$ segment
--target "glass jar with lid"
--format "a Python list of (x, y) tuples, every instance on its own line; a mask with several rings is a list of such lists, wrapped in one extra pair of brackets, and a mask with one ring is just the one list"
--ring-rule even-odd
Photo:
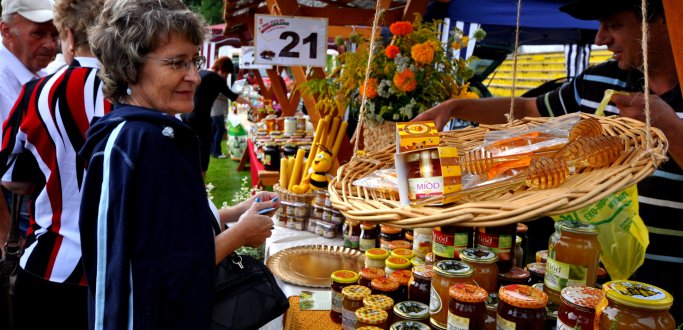
[(385, 295), (376, 295), (371, 294), (371, 295), (366, 297), (363, 301), (364, 307), (382, 310), (388, 313), (387, 325), (393, 321), (393, 309), (394, 303), (393, 299)]
[(498, 297), (497, 293), (489, 293), (485, 303), (487, 311), (486, 316), (484, 323), (483, 330), (496, 330), (497, 328), (496, 324), (497, 314)]
[(412, 249), (400, 248), (396, 248), (391, 251), (391, 256), (393, 256), (402, 257), (406, 259), (410, 259), (414, 258), (414, 252)]
[(496, 262), (497, 262), (498, 258), (497, 254), (489, 250), (477, 248), (468, 248), (462, 250), (460, 253), (460, 259), (467, 264), (473, 267), (474, 269), (473, 281), (488, 292), (496, 292), (498, 288), (498, 270)]
[(557, 328), (560, 330), (570, 329), (587, 330), (594, 330), (595, 307), (602, 298), (602, 293), (600, 289), (592, 287), (580, 286), (572, 286), (562, 289), (561, 294), (561, 305), (559, 306), (557, 320)]
[(414, 238), (414, 231), (411, 229), (405, 229), (404, 232), (405, 232), (404, 235), (405, 240), (409, 241), (412, 245)]
[(379, 228), (377, 224), (366, 222), (362, 222), (360, 228), (361, 226), (361, 232), (360, 236), (359, 247), (360, 251), (366, 251), (373, 248), (377, 248), (379, 245)]
[(521, 284), (528, 285), (530, 280), (531, 275), (529, 271), (523, 268), (517, 267), (513, 267), (506, 273), (499, 273), (498, 278), (499, 286), (503, 286), (513, 284)]
[(473, 284), (472, 277), (474, 273), (474, 269), (469, 265), (461, 261), (455, 260), (443, 260), (435, 263), (433, 268), (434, 272), (431, 283), (430, 298), (430, 324), (434, 327), (440, 329), (446, 329), (447, 325), (448, 310), (449, 288), (458, 283), (464, 283)]
[(384, 329), (388, 326), (387, 325), (388, 313), (383, 310), (365, 307), (362, 307), (356, 310), (356, 328), (367, 326), (375, 326)]
[(421, 322), (415, 321), (400, 321), (393, 323), (390, 328), (390, 330), (430, 330), (430, 327), (426, 324)]
[(591, 224), (574, 221), (559, 221), (560, 233), (559, 237), (554, 245), (550, 245), (544, 280), (544, 290), (553, 304), (557, 305), (561, 304), (560, 292), (564, 287), (576, 285), (595, 286), (596, 281), (600, 250), (597, 227)]
[(390, 278), (385, 277), (381, 277), (372, 280), (370, 286), (372, 294), (378, 294), (385, 295), (391, 298), (396, 302), (397, 301), (397, 297), (399, 285), (395, 280)]
[(331, 287), (332, 291), (330, 316), (333, 322), (337, 323), (341, 323), (342, 319), (342, 307), (343, 297), (342, 291), (345, 287), (356, 284), (359, 278), (359, 274), (350, 270), (337, 270), (331, 274)]
[(545, 275), (546, 267), (546, 263), (534, 262), (526, 265), (526, 268), (529, 272), (531, 276), (530, 283), (531, 284), (539, 283), (543, 283)]
[(398, 294), (397, 292), (395, 302), (399, 302), (403, 301), (408, 300), (408, 285), (410, 281), (412, 274), (411, 270), (407, 269), (401, 270), (396, 270), (388, 277), (394, 280), (399, 284)]
[(675, 322), (669, 311), (673, 302), (673, 297), (663, 289), (649, 284), (633, 281), (619, 280), (605, 283), (603, 287), (604, 298), (596, 308), (596, 318), (599, 323), (599, 330), (618, 329), (647, 330), (655, 329), (672, 330), (676, 328)]
[(385, 271), (388, 277), (389, 276), (390, 276), (393, 271), (403, 269), (408, 269), (412, 267), (412, 263), (408, 259), (401, 257), (389, 256), (385, 261)]
[(348, 248), (357, 249), (359, 248), (360, 232), (361, 230), (360, 225), (360, 221), (350, 220), (347, 219), (344, 223), (342, 230), (342, 233), (344, 241), (344, 247)]
[(380, 247), (390, 251), (389, 244), (390, 242), (396, 240), (401, 240), (404, 238), (402, 229), (397, 227), (393, 226), (382, 224), (380, 226)]
[(526, 285), (511, 284), (500, 288), (498, 295), (499, 299), (497, 313), (497, 329), (502, 330), (522, 329), (529, 330), (544, 330), (546, 318), (546, 306), (548, 299), (547, 295), (542, 291)]
[(365, 251), (365, 267), (380, 268), (385, 268), (386, 266), (385, 261), (390, 255), (389, 251), (381, 248), (374, 248)]
[(429, 306), (423, 303), (415, 301), (404, 301), (394, 305), (393, 311), (397, 321), (417, 321), (427, 323), (429, 323), (429, 319), (430, 315), (429, 310)]
[(449, 309), (447, 321), (447, 329), (458, 330), (479, 330), (483, 328), (486, 317), (486, 307), (485, 302), (488, 295), (484, 289), (475, 285), (459, 283), (454, 285), (449, 288)]
[(408, 250), (412, 249), (412, 245), (409, 241), (405, 240), (394, 240), (390, 242), (389, 242), (388, 246), (390, 251), (392, 251), (396, 249), (408, 249)]
[(342, 289), (343, 298), (342, 307), (342, 329), (347, 330), (356, 330), (356, 316), (355, 311), (362, 307), (363, 307), (363, 299), (371, 294), (371, 290), (366, 287), (358, 285), (351, 285)]
[(377, 278), (385, 277), (386, 274), (383, 268), (366, 268), (361, 269), (358, 284), (370, 288), (371, 281)]
[(459, 252), (463, 249), (472, 246), (473, 240), (473, 230), (471, 227), (455, 226), (442, 226), (433, 228), (433, 243), (432, 250), (436, 260), (440, 260), (459, 259)]
[(277, 143), (273, 142), (269, 142), (265, 144), (264, 151), (264, 156), (262, 160), (262, 164), (264, 165), (264, 169), (268, 171), (279, 171), (280, 161), (280, 149)]
[(500, 273), (506, 273), (513, 267), (514, 259), (514, 242), (517, 226), (515, 222), (511, 224), (494, 227), (477, 227), (476, 243), (476, 247), (488, 249), (497, 253), (498, 257), (497, 265)]
[(420, 266), (420, 265), (424, 265), (426, 264), (425, 260), (418, 257), (415, 257), (411, 259), (411, 263), (413, 267)]
[(431, 281), (433, 274), (433, 270), (432, 265), (420, 265), (418, 266), (414, 266), (412, 270), (412, 276), (410, 280), (408, 291), (408, 299), (413, 301), (417, 301), (425, 304), (429, 304), (430, 299), (430, 295)]
[(425, 258), (426, 254), (432, 252), (432, 247), (433, 235), (432, 228), (415, 228), (413, 231), (413, 250), (416, 256), (423, 259)]

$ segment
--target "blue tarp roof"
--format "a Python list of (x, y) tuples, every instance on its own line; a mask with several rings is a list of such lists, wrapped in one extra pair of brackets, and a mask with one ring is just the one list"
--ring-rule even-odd
[[(572, 0), (521, 0), (520, 27), (520, 45), (566, 44), (575, 43), (592, 43), (598, 26), (598, 21), (587, 21), (575, 19), (559, 10), (560, 6)], [(452, 0), (448, 3), (431, 2), (425, 14), (425, 19), (442, 19), (449, 16), (452, 22), (459, 21), (480, 23), (487, 34), (484, 44), (505, 45), (513, 45), (517, 15), (517, 0)]]

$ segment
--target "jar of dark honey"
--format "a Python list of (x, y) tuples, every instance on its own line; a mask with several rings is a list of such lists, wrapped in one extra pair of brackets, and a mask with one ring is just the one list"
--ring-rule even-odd
[(483, 328), (486, 317), (486, 307), (485, 302), (487, 298), (488, 294), (485, 290), (480, 287), (474, 285), (461, 283), (453, 285), (449, 289), (449, 309), (447, 323), (447, 329), (452, 330), (479, 330)]
[(370, 249), (379, 247), (379, 228), (377, 224), (365, 222), (361, 224), (361, 231), (359, 243), (359, 249), (364, 252)]
[(434, 254), (436, 260), (440, 260), (459, 259), (459, 252), (466, 248), (471, 247), (473, 242), (473, 230), (471, 227), (455, 226), (443, 226), (439, 227), (435, 227), (432, 232), (433, 240), (432, 251)]
[(432, 265), (422, 265), (413, 267), (412, 272), (412, 277), (409, 284), (408, 295), (408, 299), (413, 301), (417, 301), (425, 304), (429, 304), (430, 299), (430, 295), (431, 281), (433, 274), (433, 270)]
[(330, 318), (336, 323), (342, 323), (342, 305), (343, 297), (342, 291), (345, 287), (356, 284), (358, 282), (359, 276), (356, 272), (349, 270), (339, 270), (331, 273), (331, 290), (332, 288)]
[(342, 307), (342, 329), (347, 330), (356, 330), (356, 316), (355, 311), (362, 307), (363, 307), (363, 299), (371, 294), (371, 290), (366, 287), (358, 285), (351, 285), (342, 289), (343, 298)]
[(385, 277), (381, 277), (372, 280), (370, 284), (372, 290), (372, 294), (378, 294), (385, 295), (391, 298), (396, 302), (398, 299), (398, 292), (399, 284), (393, 279)]
[(546, 318), (546, 305), (548, 298), (544, 292), (526, 285), (520, 285), (514, 284), (501, 287), (498, 294), (499, 299), (497, 313), (497, 330), (504, 330), (521, 329), (530, 330), (544, 330)]
[(497, 254), (489, 250), (477, 248), (468, 248), (460, 251), (460, 259), (474, 268), (473, 281), (488, 292), (497, 292), (498, 286), (498, 270), (496, 262), (497, 262), (498, 258)]
[(513, 267), (514, 259), (514, 245), (517, 226), (515, 222), (511, 224), (494, 227), (477, 227), (476, 243), (476, 247), (488, 249), (498, 254), (498, 259), (497, 264), (500, 273), (506, 273)]
[(395, 280), (399, 285), (398, 293), (396, 295), (396, 302), (400, 302), (403, 301), (408, 300), (408, 285), (410, 281), (412, 274), (411, 270), (405, 269), (401, 270), (397, 270), (390, 274), (389, 278)]
[(370, 288), (370, 284), (373, 279), (384, 277), (387, 276), (383, 268), (367, 268), (367, 267), (360, 270), (358, 284), (366, 287)]
[(544, 280), (544, 292), (548, 295), (551, 302), (556, 305), (561, 304), (560, 292), (564, 287), (576, 285), (595, 286), (596, 281), (600, 250), (597, 227), (591, 224), (574, 221), (559, 221), (560, 234), (555, 244), (549, 246), (549, 251)]
[(531, 275), (529, 271), (525, 269), (518, 267), (513, 267), (506, 273), (502, 273), (498, 275), (499, 286), (503, 286), (513, 284), (521, 284), (528, 285), (530, 280)]
[(596, 318), (599, 323), (599, 330), (619, 329), (640, 330), (673, 330), (676, 326), (673, 318), (669, 311), (673, 302), (673, 297), (666, 291), (658, 287), (641, 282), (622, 280), (606, 282), (603, 287), (604, 297), (596, 308)]
[(584, 330), (594, 330), (595, 307), (602, 298), (602, 293), (600, 289), (592, 287), (580, 286), (572, 286), (562, 289), (561, 294), (561, 304), (558, 309), (557, 326), (557, 330), (567, 330), (571, 329)]
[(448, 310), (449, 288), (458, 283), (463, 283), (474, 284), (472, 280), (474, 269), (464, 262), (456, 260), (444, 260), (436, 262), (434, 266), (434, 273), (432, 278), (430, 294), (430, 323), (433, 328), (446, 329), (447, 325)]

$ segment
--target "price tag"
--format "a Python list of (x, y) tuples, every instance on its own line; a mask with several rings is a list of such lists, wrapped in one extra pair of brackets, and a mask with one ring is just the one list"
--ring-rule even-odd
[(292, 66), (299, 65), (324, 67), (326, 63), (327, 35), (328, 18), (289, 17), (255, 14), (255, 46), (254, 63), (258, 64)]
[(239, 65), (240, 69), (269, 69), (273, 67), (270, 65), (259, 65), (254, 63), (255, 55), (255, 47), (251, 46), (244, 46), (240, 48)]

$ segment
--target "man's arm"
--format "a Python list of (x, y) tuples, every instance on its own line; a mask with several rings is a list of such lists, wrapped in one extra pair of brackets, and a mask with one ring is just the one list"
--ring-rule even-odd
[[(454, 99), (448, 100), (432, 108), (417, 116), (413, 121), (428, 120), (433, 120), (439, 129), (443, 128), (450, 118), (455, 118), (485, 124), (499, 124), (508, 122), (507, 115), (510, 111), (510, 107), (511, 99), (506, 97), (497, 97), (495, 98), (467, 99)], [(535, 98), (526, 98), (516, 97), (515, 102), (513, 117), (519, 119), (526, 117), (538, 117), (540, 114), (537, 107)]]

